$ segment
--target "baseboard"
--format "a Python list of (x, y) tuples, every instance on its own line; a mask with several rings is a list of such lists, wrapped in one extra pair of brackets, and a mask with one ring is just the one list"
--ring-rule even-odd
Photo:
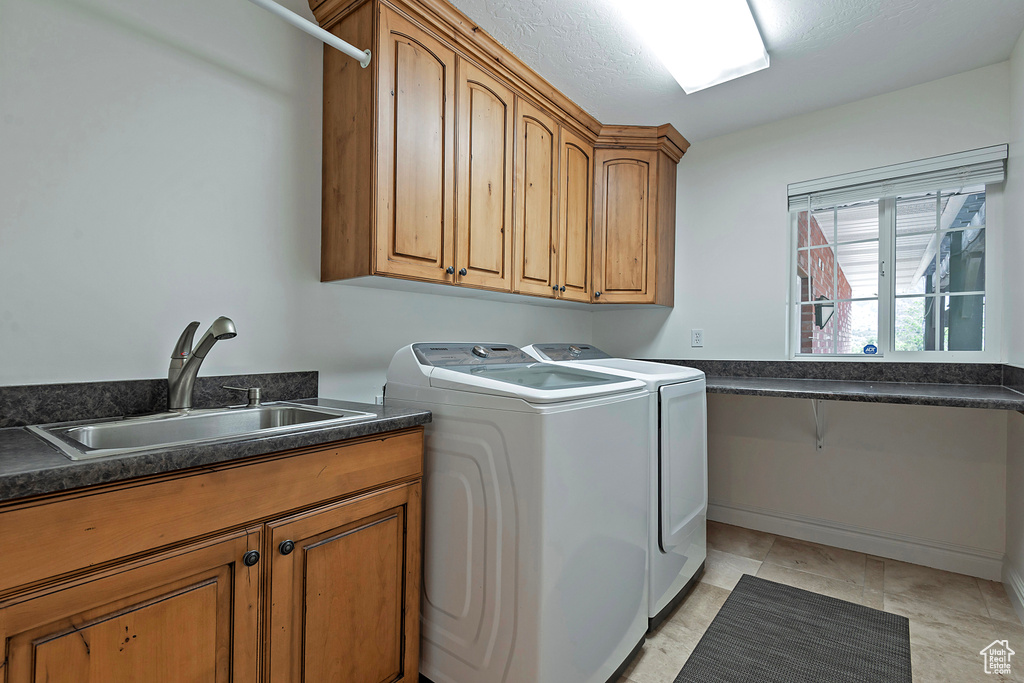
[(812, 518), (749, 506), (711, 500), (708, 510), (708, 519), (738, 526), (878, 556), (996, 581), (1001, 580), (1003, 575), (1003, 554), (964, 546), (864, 528), (823, 519)]
[(1013, 567), (1008, 559), (1004, 562), (1003, 569), (1002, 580), (1009, 598), (1020, 620), (1024, 623), (1024, 577)]

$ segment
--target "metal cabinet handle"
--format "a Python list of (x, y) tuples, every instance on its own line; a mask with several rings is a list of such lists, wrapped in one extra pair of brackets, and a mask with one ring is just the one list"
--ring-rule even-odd
[(287, 555), (291, 553), (294, 549), (295, 545), (293, 541), (289, 539), (281, 542), (279, 546), (279, 550), (282, 555)]
[(558, 291), (558, 287), (557, 285), (553, 285), (552, 288), (553, 291)]
[(255, 566), (253, 565), (257, 564), (260, 558), (260, 553), (255, 550), (249, 550), (243, 557), (243, 564), (248, 567)]
[(467, 269), (465, 268), (463, 268), (459, 270), (459, 275), (462, 276), (466, 276), (468, 273)]
[(595, 298), (599, 298), (601, 296), (601, 292), (600, 291), (596, 291), (595, 294)]
[(559, 288), (560, 293), (561, 292), (565, 292), (566, 288), (564, 285)]
[(448, 266), (450, 267), (447, 267), (445, 272), (450, 275), (454, 274), (455, 270), (453, 266)]

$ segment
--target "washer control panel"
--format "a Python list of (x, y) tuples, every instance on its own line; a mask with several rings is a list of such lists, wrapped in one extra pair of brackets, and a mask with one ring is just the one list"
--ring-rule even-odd
[(586, 344), (577, 344), (558, 343), (554, 344), (536, 344), (532, 347), (539, 352), (546, 360), (555, 361), (590, 360), (611, 358), (611, 356), (592, 345)]
[(414, 354), (421, 364), (438, 367), (444, 367), (474, 365), (499, 365), (532, 364), (538, 362), (517, 347), (509, 344), (436, 343), (418, 343), (413, 345)]

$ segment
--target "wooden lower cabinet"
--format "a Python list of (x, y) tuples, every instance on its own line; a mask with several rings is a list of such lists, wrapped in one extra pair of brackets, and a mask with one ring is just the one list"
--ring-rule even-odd
[(204, 681), (249, 683), (258, 681), (260, 567), (244, 565), (245, 553), (260, 548), (261, 527), (255, 527), (176, 550), (17, 598), (0, 607), (0, 632), (7, 654), (5, 682), (91, 683)]
[(418, 680), (418, 644), (420, 484), (412, 484), (304, 513), (268, 525), (272, 555), (270, 587), (270, 680), (316, 683), (323, 681), (363, 681), (375, 683)]
[[(0, 654), (0, 682), (9, 683), (213, 683), (315, 682), (376, 683), (414, 681), (418, 679), (422, 453), (423, 431), (419, 428), (305, 449), (161, 477), (0, 505), (0, 541), (21, 549), (16, 573), (7, 554), (0, 556)], [(85, 531), (105, 554), (66, 556), (77, 544), (77, 520), (86, 519)], [(139, 537), (152, 539), (149, 551), (133, 552)], [(206, 513), (206, 528), (194, 526), (194, 517)], [(105, 521), (105, 509), (123, 522)], [(130, 555), (118, 556), (115, 548), (131, 548)], [(187, 527), (189, 539), (174, 535)]]

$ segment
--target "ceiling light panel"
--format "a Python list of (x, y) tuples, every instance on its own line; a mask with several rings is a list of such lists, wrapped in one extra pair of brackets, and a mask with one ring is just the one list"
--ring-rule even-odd
[(769, 57), (746, 0), (612, 0), (629, 23), (658, 57), (688, 94), (767, 68), (769, 64)]

